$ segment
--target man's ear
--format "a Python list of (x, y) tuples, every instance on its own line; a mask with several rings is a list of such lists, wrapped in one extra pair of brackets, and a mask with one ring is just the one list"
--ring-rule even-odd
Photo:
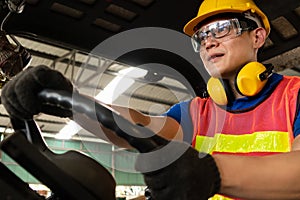
[(266, 30), (264, 28), (260, 27), (256, 28), (256, 29), (252, 31), (253, 41), (253, 47), (258, 49), (264, 45), (267, 35), (266, 37)]

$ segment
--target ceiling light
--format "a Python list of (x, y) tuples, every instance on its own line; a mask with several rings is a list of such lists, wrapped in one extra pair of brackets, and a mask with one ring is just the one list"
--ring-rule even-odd
[(121, 18), (126, 20), (128, 21), (132, 21), (137, 15), (137, 13), (131, 11), (120, 6), (114, 4), (110, 4), (105, 10), (107, 12)]
[(298, 33), (296, 29), (294, 27), (285, 17), (281, 16), (271, 21), (272, 24), (274, 28), (280, 35), (284, 39), (289, 39), (297, 35), (298, 35)]
[(113, 32), (117, 32), (120, 31), (121, 27), (120, 25), (116, 24), (101, 18), (98, 18), (92, 23), (97, 26)]
[(78, 19), (82, 18), (84, 13), (81, 11), (67, 6), (59, 3), (53, 3), (51, 7), (51, 10), (64, 15), (74, 18)]
[(55, 136), (56, 139), (70, 139), (82, 129), (82, 127), (75, 122), (74, 121), (70, 121), (66, 123), (68, 124), (62, 128)]

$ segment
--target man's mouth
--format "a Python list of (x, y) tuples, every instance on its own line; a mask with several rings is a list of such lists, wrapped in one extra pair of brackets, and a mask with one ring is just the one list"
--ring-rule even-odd
[(225, 55), (223, 54), (219, 53), (221, 54), (214, 54), (210, 56), (209, 55), (208, 61), (215, 61), (219, 58)]

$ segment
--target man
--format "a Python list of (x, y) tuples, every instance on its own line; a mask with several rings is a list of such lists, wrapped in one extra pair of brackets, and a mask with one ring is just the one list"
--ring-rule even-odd
[[(208, 88), (211, 98), (206, 100), (196, 98), (189, 104), (194, 130), (193, 144), (201, 151), (204, 146), (208, 146), (204, 151), (213, 152), (213, 156), (218, 166), (221, 178), (221, 188), (219, 193), (238, 198), (253, 199), (299, 199), (299, 193), (295, 187), (296, 174), (300, 172), (298, 166), (300, 152), (296, 151), (299, 147), (299, 127), (300, 123), (299, 116), (299, 97), (300, 79), (295, 77), (283, 77), (276, 74), (269, 74), (268, 66), (261, 68), (257, 62), (257, 52), (263, 45), (271, 29), (267, 18), (264, 14), (252, 1), (240, 0), (219, 1), (215, 0), (205, 0), (202, 4), (196, 17), (189, 22), (184, 29), (185, 33), (191, 36), (195, 49), (199, 52), (206, 69), (213, 78), (221, 78), (227, 91), (226, 99), (223, 94), (213, 94), (219, 89), (218, 80), (213, 79), (208, 82)], [(269, 78), (257, 82), (256, 76), (265, 72)], [(214, 123), (212, 119), (219, 119), (224, 117), (223, 124)], [(244, 84), (252, 76), (256, 78)], [(290, 153), (280, 154), (276, 153), (290, 151)], [(224, 107), (216, 106), (216, 104), (226, 105)], [(203, 141), (210, 144), (204, 145)], [(253, 74), (253, 68), (257, 71)], [(249, 83), (250, 88), (246, 87)]]
[[(272, 72), (272, 66), (260, 64), (257, 60), (257, 52), (262, 47), (271, 29), (267, 17), (251, 0), (204, 0), (199, 10), (198, 15), (185, 25), (184, 32), (191, 36), (194, 48), (200, 55), (206, 69), (212, 77), (208, 83), (209, 98), (202, 99), (198, 98), (175, 105), (164, 116), (156, 117), (146, 116), (136, 111), (112, 106), (133, 122), (149, 128), (159, 135), (169, 139), (184, 140), (190, 143), (200, 152), (207, 152), (199, 154), (185, 143), (174, 142), (174, 149), (185, 149), (180, 158), (171, 164), (153, 172), (146, 171), (151, 166), (164, 160), (164, 157), (144, 163), (138, 159), (137, 169), (141, 171), (154, 199), (158, 200), (167, 199), (187, 199), (191, 200), (212, 198), (217, 199), (233, 198), (238, 199), (300, 199), (300, 143), (299, 135), (300, 131), (299, 97), (300, 77), (284, 77)], [(58, 89), (62, 87), (62, 78), (56, 83), (44, 80), (45, 76), (51, 74), (55, 77), (60, 75), (42, 68), (19, 77), (23, 81), (9, 84), (4, 88), (2, 100), (10, 115), (21, 118), (29, 118), (42, 110), (34, 108), (39, 102), (33, 102), (15, 101), (13, 97), (26, 97), (16, 85), (22, 85), (34, 79), (39, 83), (39, 87), (35, 87), (35, 92), (44, 88)], [(107, 129), (107, 134), (111, 141), (119, 145), (126, 145), (126, 141), (118, 138)], [(159, 149), (169, 142), (155, 140)], [(65, 79), (65, 89), (71, 88)], [(88, 129), (90, 127), (81, 121), (82, 126)], [(16, 112), (20, 107), (23, 111)]]

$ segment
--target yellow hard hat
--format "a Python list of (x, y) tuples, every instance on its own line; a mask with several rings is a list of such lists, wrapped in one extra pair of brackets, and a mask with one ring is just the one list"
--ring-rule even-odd
[(192, 36), (195, 31), (194, 28), (198, 23), (204, 20), (209, 17), (219, 14), (224, 13), (242, 13), (248, 11), (255, 13), (261, 18), (263, 25), (267, 32), (267, 36), (270, 32), (270, 24), (267, 17), (266, 16), (256, 5), (252, 0), (204, 0), (201, 5), (198, 12), (197, 16), (191, 20), (184, 26), (184, 30), (183, 30), (187, 35)]

